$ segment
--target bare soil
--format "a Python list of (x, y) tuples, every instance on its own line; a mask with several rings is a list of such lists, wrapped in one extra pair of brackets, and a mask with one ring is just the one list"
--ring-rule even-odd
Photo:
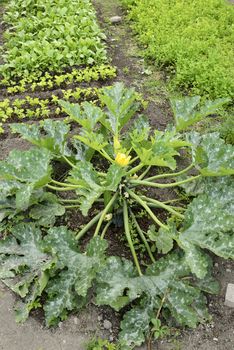
[[(27, 322), (23, 325), (16, 325), (14, 318), (13, 305), (16, 297), (1, 284), (0, 289), (0, 350), (59, 350), (81, 350), (85, 349), (85, 343), (94, 335), (106, 337), (110, 339), (114, 339), (119, 330), (120, 315), (107, 308), (98, 308), (91, 304), (79, 314), (73, 313), (67, 321), (61, 322), (56, 329), (47, 329), (44, 325), (41, 312), (34, 312)], [(164, 78), (163, 73), (148, 67), (141, 56), (135, 43), (136, 41), (130, 29), (124, 13), (119, 4), (119, 0), (94, 0), (100, 23), (107, 36), (106, 42), (109, 55), (112, 59), (112, 64), (116, 66), (118, 70), (117, 80), (122, 81), (129, 86), (135, 86), (138, 91), (142, 93), (145, 98), (150, 101), (146, 112), (153, 127), (163, 130), (172, 119), (171, 109), (168, 100), (168, 94), (164, 84)], [(212, 323), (205, 325), (201, 325), (195, 330), (184, 330), (179, 337), (165, 340), (153, 344), (152, 350), (234, 350), (234, 310), (223, 305), (226, 288), (228, 283), (234, 283), (234, 262), (216, 258), (214, 273), (221, 285), (220, 295), (208, 299), (209, 310), (213, 318)], [(24, 150), (30, 147), (28, 143), (7, 132), (0, 142), (0, 159), (4, 159), (13, 148)], [(127, 252), (121, 248), (121, 254), (118, 241), (118, 233), (113, 231), (112, 254), (118, 254), (126, 256)], [(71, 227), (80, 220), (74, 212), (67, 215)], [(121, 16), (123, 20), (117, 24), (111, 24), (109, 18), (116, 15)], [(111, 320), (112, 326), (110, 330), (103, 330), (103, 320)], [(6, 96), (6, 91), (0, 91), (0, 101)], [(47, 96), (46, 92), (34, 94), (38, 97)], [(138, 350), (148, 349), (146, 345)], [(0, 43), (2, 42), (0, 26)]]

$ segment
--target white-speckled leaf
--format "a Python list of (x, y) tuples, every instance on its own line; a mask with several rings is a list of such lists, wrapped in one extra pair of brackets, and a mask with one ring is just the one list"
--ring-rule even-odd
[(203, 176), (221, 176), (230, 175), (234, 174), (234, 146), (229, 144), (225, 144), (224, 140), (219, 137), (219, 133), (211, 133), (201, 136), (197, 133), (193, 133), (188, 136), (188, 140), (192, 143), (193, 153), (193, 159), (195, 164)]
[(44, 149), (34, 148), (28, 151), (23, 151), (13, 150), (8, 157), (6, 161), (0, 161), (0, 175), (1, 179), (6, 180), (16, 180), (34, 185), (34, 187), (38, 187), (42, 186), (46, 184), (50, 181), (51, 168), (50, 164), (51, 158), (51, 154), (48, 150)]
[(185, 213), (184, 227), (180, 237), (181, 242), (188, 242), (197, 246), (210, 250), (215, 254), (224, 258), (230, 258), (234, 259), (234, 233), (233, 229), (234, 225), (234, 207), (233, 203), (234, 193), (234, 183), (230, 179), (226, 181), (215, 182), (212, 187), (212, 182), (206, 186), (206, 193), (200, 195), (192, 201)]
[(83, 303), (88, 291), (92, 284), (97, 272), (100, 268), (105, 259), (105, 251), (107, 247), (107, 242), (97, 237), (92, 239), (88, 245), (86, 254), (80, 253), (74, 235), (66, 227), (51, 228), (45, 240), (47, 246), (52, 248), (52, 251), (58, 259), (57, 269), (58, 267), (62, 269), (53, 280), (51, 279), (46, 290), (48, 295), (47, 301), (44, 307), (47, 325), (51, 325), (55, 324), (66, 315), (68, 310), (71, 310)]
[(184, 257), (173, 253), (159, 260), (154, 264), (147, 268), (145, 275), (138, 277), (131, 262), (115, 257), (108, 258), (106, 265), (98, 275), (97, 281), (99, 285), (97, 291), (96, 303), (99, 305), (108, 305), (118, 310), (134, 300), (139, 300), (142, 296), (144, 303), (144, 307), (140, 304), (127, 313), (121, 325), (120, 341), (126, 348), (129, 347), (139, 345), (144, 341), (145, 332), (149, 329), (149, 323), (153, 311), (156, 312), (160, 304), (160, 300), (165, 296), (165, 302), (163, 307), (169, 309), (171, 313), (178, 323), (191, 327), (195, 327), (198, 322), (208, 318), (208, 314), (205, 305), (205, 300), (201, 293), (199, 288), (193, 285), (193, 279), (184, 277), (190, 277), (190, 270)]

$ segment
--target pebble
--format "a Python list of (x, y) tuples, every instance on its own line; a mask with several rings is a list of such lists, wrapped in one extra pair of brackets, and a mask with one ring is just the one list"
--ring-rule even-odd
[(120, 16), (114, 16), (110, 18), (110, 22), (114, 24), (120, 23), (122, 21), (122, 17)]
[(227, 268), (226, 271), (226, 272), (231, 273), (232, 272), (231, 269)]
[(229, 307), (234, 308), (234, 284), (230, 283), (229, 283), (227, 287), (225, 298), (225, 305)]
[(217, 342), (218, 340), (219, 339), (214, 337), (213, 340)]
[(216, 263), (213, 265), (217, 268), (219, 265), (220, 264)]
[(103, 315), (99, 315), (98, 318), (98, 320), (99, 322), (103, 320)]
[(111, 337), (110, 335), (109, 340), (111, 343), (114, 339), (114, 337), (112, 336)]
[(103, 323), (104, 330), (105, 329), (110, 330), (112, 327), (112, 323), (108, 320), (105, 319)]
[(78, 325), (78, 321), (79, 321), (77, 317), (74, 317), (74, 321), (73, 319), (75, 325)]

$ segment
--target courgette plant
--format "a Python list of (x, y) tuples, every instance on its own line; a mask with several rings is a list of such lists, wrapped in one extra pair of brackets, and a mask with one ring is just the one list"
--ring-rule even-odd
[[(47, 326), (53, 325), (66, 318), (69, 311), (78, 309), (87, 303), (92, 297), (97, 305), (108, 305), (118, 311), (130, 304), (122, 320), (119, 341), (120, 349), (131, 349), (143, 343), (158, 319), (162, 320), (174, 319), (176, 325), (193, 327), (209, 318), (204, 293), (218, 293), (218, 285), (212, 276), (212, 254), (228, 259), (234, 259), (234, 237), (233, 233), (234, 215), (233, 199), (234, 187), (231, 177), (234, 172), (234, 147), (223, 142), (218, 133), (201, 134), (190, 131), (190, 127), (214, 111), (228, 100), (221, 99), (207, 103), (199, 108), (200, 97), (189, 97), (182, 100), (172, 100), (172, 106), (175, 117), (175, 125), (170, 126), (164, 131), (152, 130), (146, 117), (138, 114), (137, 95), (133, 89), (127, 89), (120, 82), (111, 87), (104, 88), (100, 98), (102, 108), (85, 101), (81, 105), (60, 101), (62, 107), (69, 117), (64, 121), (44, 120), (40, 125), (12, 124), (12, 131), (18, 133), (36, 147), (26, 151), (13, 150), (6, 160), (0, 161), (0, 215), (1, 225), (0, 258), (0, 276), (4, 283), (23, 298), (17, 307), (16, 316), (18, 321), (24, 321), (34, 307), (43, 307)], [(118, 256), (109, 256), (107, 251), (113, 227), (118, 224), (120, 236), (125, 235), (132, 256), (132, 261)], [(90, 215), (87, 225), (78, 224), (76, 233), (56, 223), (56, 219), (70, 209), (79, 210), (84, 217)], [(144, 265), (139, 260), (132, 237), (132, 231), (137, 232), (145, 247), (146, 255)], [(162, 201), (162, 193), (173, 192), (173, 197)], [(58, 175), (58, 163), (69, 166)], [(77, 123), (79, 127), (77, 134), (69, 129)], [(142, 211), (148, 222), (142, 226)], [(181, 159), (188, 165), (181, 167)], [(158, 250), (153, 252), (152, 245)]]

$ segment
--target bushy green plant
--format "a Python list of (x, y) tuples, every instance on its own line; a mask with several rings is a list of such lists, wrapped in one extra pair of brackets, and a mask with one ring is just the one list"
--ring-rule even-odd
[(18, 77), (19, 78), (26, 77), (31, 75), (38, 76), (44, 71), (58, 71), (66, 66), (81, 65), (90, 65), (103, 63), (107, 60), (105, 48), (102, 40), (105, 36), (100, 30), (96, 20), (95, 12), (90, 0), (26, 0), (20, 0), (16, 1), (12, 0), (7, 4), (4, 20), (8, 27), (4, 35), (5, 41), (3, 48), (3, 56), (5, 63), (0, 66), (0, 73), (6, 78)]
[(233, 49), (234, 33), (233, 29), (234, 23), (234, 7), (228, 1), (222, 0), (193, 0), (189, 1), (179, 0), (142, 0), (136, 1), (122, 0), (124, 4), (129, 6), (129, 17), (133, 22), (132, 26), (138, 37), (140, 42), (144, 47), (143, 53), (145, 57), (156, 63), (160, 67), (164, 66), (168, 69), (168, 73), (171, 77), (170, 86), (183, 89), (199, 95), (207, 95), (211, 98), (227, 96), (233, 97), (234, 89), (234, 60)]
[[(204, 293), (218, 293), (218, 286), (212, 275), (212, 261), (207, 251), (227, 259), (234, 259), (233, 206), (234, 185), (231, 176), (234, 172), (234, 149), (232, 145), (226, 145), (218, 133), (200, 134), (188, 130), (192, 125), (220, 107), (226, 100), (210, 101), (198, 108), (199, 98), (188, 98), (172, 102), (175, 118), (175, 126), (170, 126), (164, 131), (152, 130), (145, 116), (138, 116), (127, 130), (126, 126), (135, 115), (138, 108), (137, 97), (134, 89), (126, 89), (119, 83), (110, 88), (105, 88), (100, 96), (103, 109), (86, 102), (80, 105), (63, 101), (59, 102), (72, 122), (80, 125), (80, 132), (71, 138), (69, 122), (46, 120), (39, 125), (14, 124), (11, 129), (33, 144), (34, 148), (24, 152), (13, 150), (7, 159), (0, 162), (0, 215), (2, 238), (0, 242), (0, 279), (23, 299), (17, 310), (17, 321), (24, 321), (34, 307), (43, 307), (47, 326), (54, 325), (66, 318), (69, 311), (79, 309), (89, 301), (91, 287), (95, 294), (95, 304), (108, 305), (118, 311), (131, 304), (123, 318), (119, 338), (119, 345), (122, 350), (131, 349), (143, 343), (147, 335), (159, 337), (169, 330), (160, 322), (171, 317), (180, 325), (194, 327), (199, 323), (209, 319)], [(119, 228), (119, 235), (125, 235), (132, 255), (132, 261), (108, 254), (108, 237), (116, 224)], [(56, 224), (56, 218), (62, 216), (69, 209), (79, 210), (85, 218), (90, 213), (90, 219), (86, 225), (78, 224), (77, 233)], [(144, 265), (140, 263), (134, 246), (131, 232), (132, 224), (138, 233), (148, 255), (145, 259)], [(64, 161), (71, 169), (56, 179), (53, 166)], [(177, 189), (173, 199), (161, 200), (162, 192), (170, 189)], [(189, 162), (188, 166), (182, 169), (177, 166), (184, 154)], [(139, 214), (143, 211), (149, 222), (149, 227), (143, 226)], [(185, 191), (187, 197), (192, 199), (187, 206), (180, 191)], [(156, 253), (161, 253), (162, 258), (157, 258)], [(155, 254), (151, 248), (152, 244), (156, 249)], [(85, 235), (86, 245), (81, 241)], [(70, 197), (62, 194), (71, 192)]]

